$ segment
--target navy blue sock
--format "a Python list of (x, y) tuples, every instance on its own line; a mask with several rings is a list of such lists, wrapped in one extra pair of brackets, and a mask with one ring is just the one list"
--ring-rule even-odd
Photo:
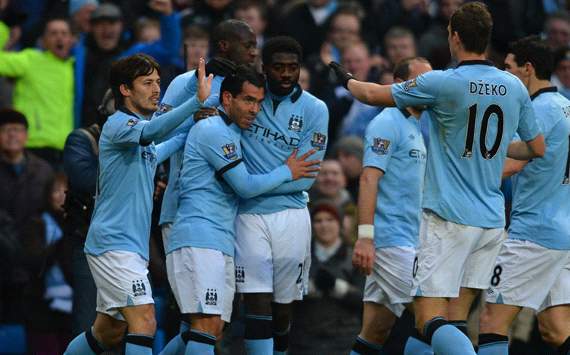
[(570, 337), (568, 337), (564, 343), (558, 348), (559, 355), (570, 355)]
[(382, 350), (383, 346), (380, 344), (374, 344), (367, 341), (363, 339), (358, 335), (354, 343), (351, 351), (349, 355), (382, 355), (384, 354)]
[(282, 331), (273, 331), (273, 343), (274, 351), (273, 355), (282, 355), (286, 354), (288, 347), (289, 343), (289, 339), (290, 325), (288, 325), (286, 330)]
[(450, 324), (444, 319), (440, 317), (437, 317), (427, 322), (424, 326), (424, 333), (430, 341), (434, 353), (441, 355), (476, 355), (471, 342), (461, 331), (454, 326)]
[(127, 334), (126, 339), (125, 355), (152, 355), (152, 352), (154, 340), (153, 336), (137, 334)]
[(245, 319), (245, 347), (248, 355), (263, 355), (272, 354), (274, 350), (274, 347), (272, 335), (272, 316), (254, 315), (246, 314)]

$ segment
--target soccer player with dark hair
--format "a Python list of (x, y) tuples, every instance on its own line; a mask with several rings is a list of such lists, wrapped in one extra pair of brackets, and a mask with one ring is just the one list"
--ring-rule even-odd
[[(364, 291), (363, 323), (361, 331), (354, 344), (351, 354), (367, 354), (381, 352), (395, 321), (412, 302), (411, 291), (421, 215), (421, 203), (426, 157), (426, 150), (420, 128), (419, 120), (421, 112), (411, 109), (386, 108), (368, 124), (365, 136), (365, 147), (358, 202), (358, 214), (360, 229), (374, 238), (360, 238), (356, 243), (354, 249), (354, 266), (368, 276)], [(394, 72), (395, 83), (412, 79), (432, 69), (429, 63), (423, 58), (416, 57), (407, 59), (396, 65)], [(361, 263), (363, 259), (374, 259), (373, 265)]]
[[(211, 39), (214, 49), (214, 56), (208, 63), (206, 67), (207, 72), (214, 75), (211, 92), (204, 105), (206, 107), (217, 107), (219, 103), (219, 92), (221, 84), (225, 77), (235, 71), (235, 65), (252, 65), (256, 57), (256, 38), (251, 28), (245, 22), (236, 20), (225, 20), (215, 27)], [(168, 249), (168, 237), (178, 209), (179, 193), (178, 179), (183, 161), (183, 149), (181, 148), (171, 156), (169, 163), (168, 183), (163, 197), (159, 224), (162, 230), (164, 247)], [(161, 103), (157, 116), (185, 102), (196, 93), (198, 85), (197, 71), (193, 70), (186, 73), (179, 75), (169, 84)], [(182, 351), (185, 345), (178, 337), (174, 337), (167, 345), (163, 351), (167, 354)], [(184, 125), (179, 128), (180, 132), (186, 130), (193, 125), (195, 121), (191, 119), (186, 121)], [(180, 334), (189, 329), (184, 316), (180, 328)]]
[[(248, 354), (284, 354), (288, 347), (288, 340), (291, 305), (293, 301), (302, 299), (307, 287), (311, 255), (310, 251), (311, 237), (310, 217), (306, 206), (307, 202), (306, 192), (315, 181), (311, 177), (283, 184), (275, 189), (260, 196), (241, 200), (236, 225), (236, 286), (238, 292), (244, 294), (245, 310), (245, 345)], [(266, 42), (262, 50), (263, 68), (267, 82), (265, 96), (255, 122), (241, 137), (245, 164), (251, 173), (264, 174), (274, 169), (296, 149), (302, 153), (316, 149), (315, 157), (320, 160), (324, 157), (327, 142), (328, 110), (323, 102), (300, 88), (298, 83), (302, 50), (298, 42), (289, 37), (275, 37)]]
[(505, 61), (506, 70), (518, 77), (528, 90), (539, 126), (545, 137), (547, 148), (544, 158), (525, 161), (507, 159), (504, 170), (504, 176), (513, 175), (513, 204), (508, 238), (504, 243), (495, 264), (490, 287), (487, 293), (487, 303), (481, 316), (479, 342), (479, 355), (507, 355), (509, 327), (524, 306), (536, 310), (541, 335), (546, 342), (557, 348), (559, 354), (570, 355), (570, 203), (570, 153), (569, 149), (570, 133), (570, 101), (559, 94), (549, 81), (553, 68), (553, 59), (548, 44), (536, 36), (521, 39), (513, 43)]
[(152, 347), (156, 324), (150, 284), (148, 278), (149, 241), (153, 191), (156, 166), (185, 143), (186, 131), (160, 144), (154, 145), (153, 141), (162, 138), (182, 123), (199, 108), (210, 93), (212, 77), (206, 78), (204, 60), (200, 63), (198, 93), (170, 113), (149, 120), (158, 107), (160, 88), (159, 66), (151, 57), (140, 54), (118, 60), (111, 68), (110, 81), (118, 111), (109, 117), (103, 127), (99, 143), (99, 172), (95, 206), (85, 245), (87, 260), (97, 288), (97, 314), (93, 327), (75, 338), (69, 345), (65, 353), (71, 355), (99, 354), (120, 344), (124, 337), (126, 342), (125, 355), (152, 354)]
[[(471, 304), (480, 291), (489, 287), (495, 260), (504, 238), (504, 199), (500, 190), (501, 174), (506, 156), (517, 159), (528, 160), (545, 154), (544, 138), (537, 125), (528, 92), (518, 78), (495, 68), (484, 58), (492, 28), (492, 18), (486, 6), (478, 1), (462, 5), (452, 16), (448, 25), (450, 53), (460, 62), (455, 69), (429, 72), (400, 84), (382, 85), (357, 81), (337, 63), (330, 63), (337, 75), (356, 98), (366, 103), (376, 105), (405, 107), (426, 106), (430, 115), (429, 128), (429, 141), (417, 266), (412, 288), (417, 329), (437, 354), (474, 354), (472, 344), (462, 330), (466, 332), (465, 322)], [(371, 238), (364, 228), (360, 227), (359, 238)], [(522, 142), (509, 144), (516, 131)], [(361, 264), (372, 265), (373, 259), (366, 256)]]
[[(250, 175), (243, 161), (240, 140), (242, 131), (251, 127), (261, 106), (264, 96), (264, 78), (250, 67), (239, 66), (235, 74), (227, 75), (221, 84), (219, 114), (200, 121), (190, 130), (184, 152), (184, 161), (179, 180), (180, 188), (180, 198), (178, 210), (169, 238), (166, 261), (169, 281), (181, 312), (190, 315), (191, 329), (176, 337), (186, 344), (185, 354), (214, 354), (215, 341), (221, 336), (224, 323), (230, 320), (235, 289), (234, 248), (235, 239), (234, 224), (238, 209), (239, 198), (248, 199), (269, 191), (286, 182), (304, 177), (312, 177), (314, 172), (318, 170), (318, 161), (304, 161), (314, 152), (309, 152), (298, 158), (296, 149), (276, 167), (266, 174)], [(176, 352), (163, 352), (170, 355)]]

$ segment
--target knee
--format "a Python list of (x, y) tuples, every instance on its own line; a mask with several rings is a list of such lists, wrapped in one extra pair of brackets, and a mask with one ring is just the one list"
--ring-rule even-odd
[(93, 329), (93, 335), (97, 341), (101, 343), (105, 347), (111, 349), (121, 344), (125, 335), (126, 328), (126, 324), (118, 324), (102, 329)]
[(139, 323), (139, 327), (141, 329), (140, 333), (142, 333), (150, 335), (154, 335), (156, 331), (157, 325), (155, 315), (153, 310), (147, 312), (145, 312), (140, 319)]
[(563, 334), (555, 328), (550, 326), (544, 322), (539, 322), (538, 326), (542, 339), (551, 346), (558, 347), (563, 344), (565, 340), (568, 335), (567, 334)]
[(495, 333), (492, 324), (493, 319), (490, 314), (486, 306), (481, 311), (479, 317), (479, 325), (480, 333)]

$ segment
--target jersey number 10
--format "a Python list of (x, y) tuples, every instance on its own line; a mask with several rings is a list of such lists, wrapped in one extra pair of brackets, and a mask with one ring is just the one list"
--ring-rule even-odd
[[(503, 131), (503, 124), (504, 122), (502, 109), (497, 104), (493, 104), (488, 106), (483, 115), (479, 140), (479, 146), (482, 157), (487, 160), (492, 159), (497, 153), (501, 143)], [(471, 158), (473, 154), (473, 146), (475, 131), (475, 127), (477, 111), (477, 104), (473, 104), (469, 109), (468, 127), (464, 151), (462, 155), (463, 158)], [(486, 142), (486, 136), (490, 118), (493, 113), (497, 116), (497, 133), (493, 145), (490, 150), (487, 149)]]

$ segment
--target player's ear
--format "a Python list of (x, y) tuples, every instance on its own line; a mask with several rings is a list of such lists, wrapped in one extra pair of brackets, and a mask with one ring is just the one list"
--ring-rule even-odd
[(530, 62), (526, 62), (524, 65), (525, 74), (527, 74), (529, 76), (534, 76), (535, 72), (535, 70), (533, 66)]
[(131, 96), (131, 92), (129, 87), (125, 84), (121, 84), (119, 87), (120, 92), (122, 96), (127, 97)]
[(229, 102), (230, 104), (232, 98), (233, 98), (232, 94), (228, 91), (223, 91), (222, 94), (222, 105), (229, 105)]

